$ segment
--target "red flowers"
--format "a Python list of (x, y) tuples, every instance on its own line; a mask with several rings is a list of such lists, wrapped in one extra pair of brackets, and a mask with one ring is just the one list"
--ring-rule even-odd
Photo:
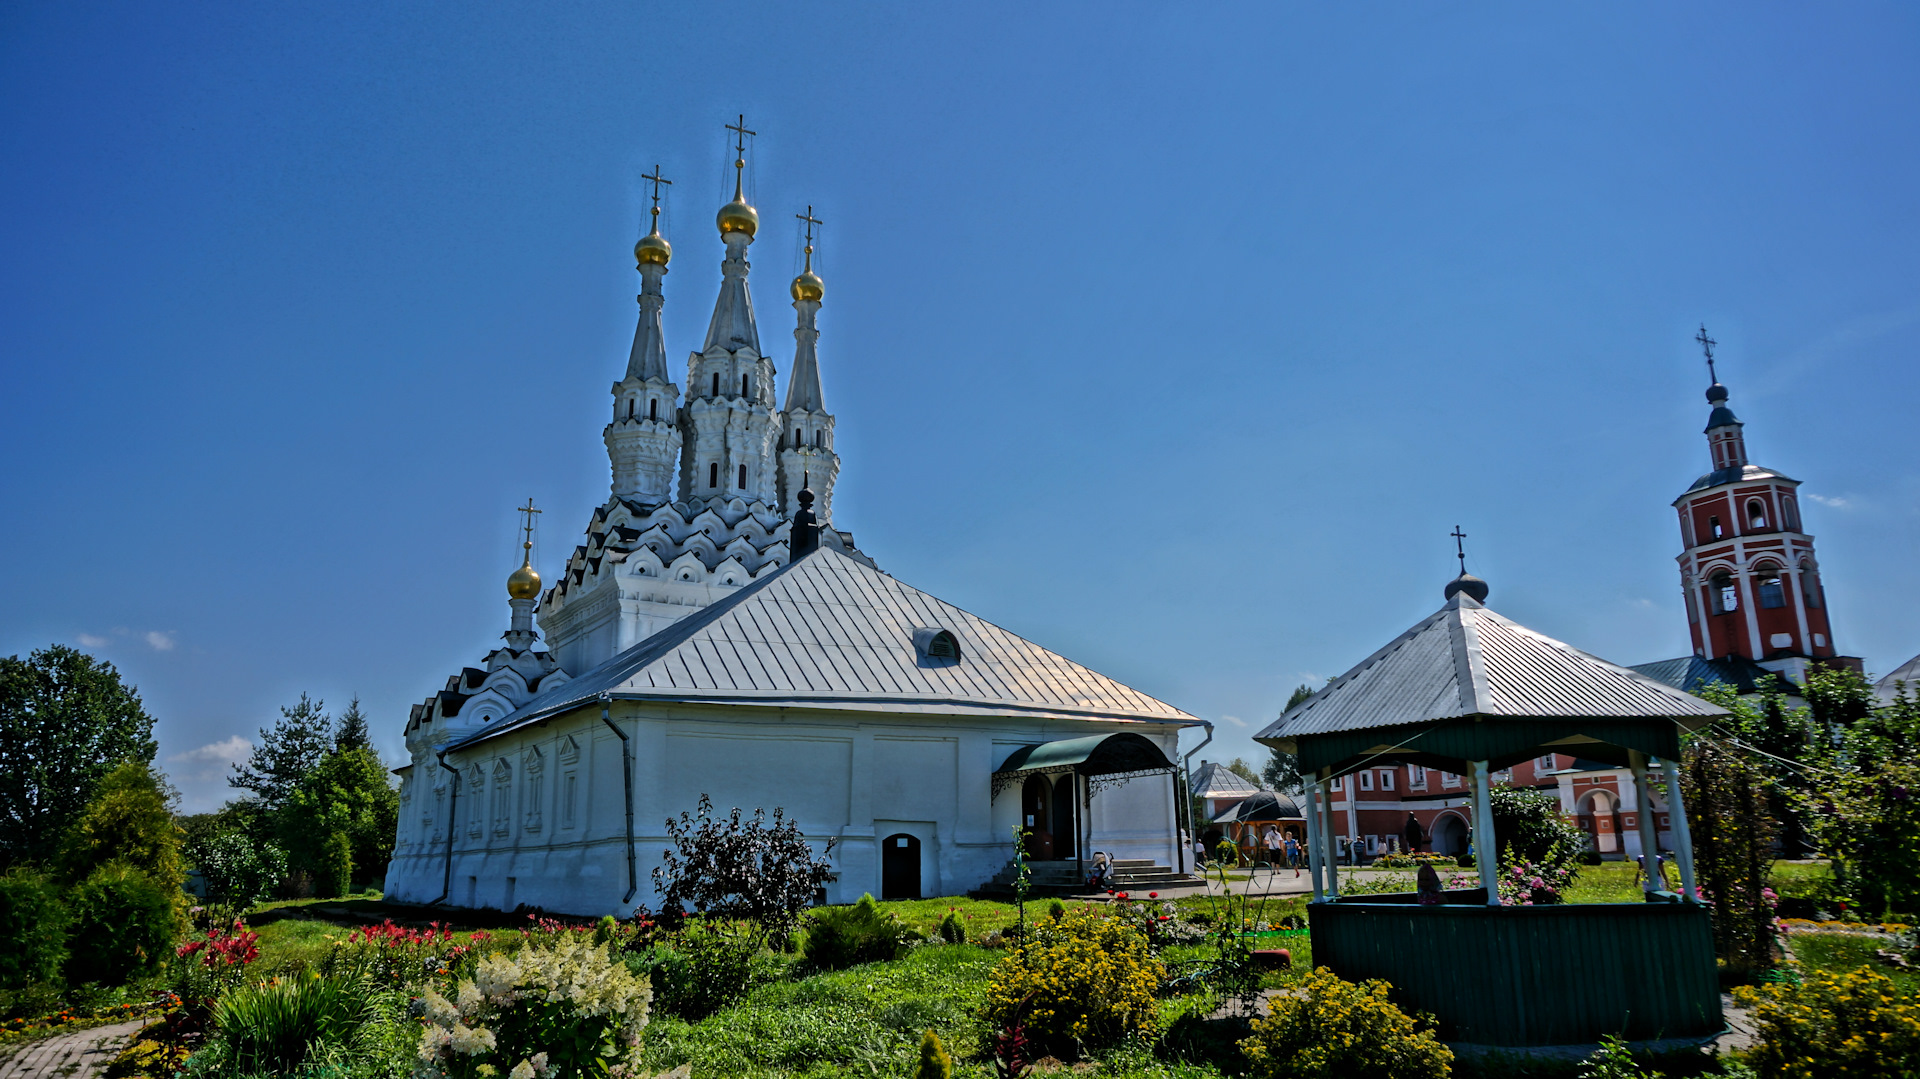
[(1159, 897), (1157, 891), (1153, 891), (1149, 893), (1149, 898), (1153, 899), (1157, 899)]
[(205, 940), (184, 943), (175, 952), (183, 958), (199, 954), (203, 964), (209, 968), (220, 966), (244, 966), (258, 959), (258, 934), (249, 930), (243, 921), (236, 919), (231, 930), (210, 929)]

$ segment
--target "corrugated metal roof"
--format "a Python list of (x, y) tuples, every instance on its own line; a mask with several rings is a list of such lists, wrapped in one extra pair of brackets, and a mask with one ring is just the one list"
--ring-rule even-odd
[[(1780, 676), (1746, 657), (1731, 656), (1708, 659), (1695, 654), (1684, 657), (1633, 665), (1629, 669), (1653, 680), (1690, 693), (1716, 681), (1732, 686), (1740, 694), (1757, 693), (1761, 679)], [(1792, 691), (1791, 683), (1782, 678), (1782, 682)]]
[(1897, 699), (1900, 683), (1904, 683), (1908, 696), (1920, 696), (1920, 656), (1915, 656), (1876, 683), (1875, 688), (1876, 697), (1884, 704), (1891, 704)]
[(1194, 773), (1192, 781), (1195, 797), (1231, 797), (1252, 794), (1260, 789), (1257, 785), (1234, 772), (1226, 766), (1215, 762), (1203, 762), (1201, 767)]
[(1292, 709), (1255, 737), (1261, 740), (1409, 725), (1470, 716), (1567, 719), (1575, 718), (1703, 720), (1727, 714), (1717, 706), (1520, 626), (1462, 593), (1339, 678)]
[[(985, 715), (1032, 714), (1199, 723), (1196, 718), (894, 579), (833, 548), (824, 547), (659, 632), (461, 741), (462, 745), (490, 738), (520, 724), (573, 708), (607, 693), (616, 698), (838, 707)], [(949, 629), (961, 643), (961, 660), (923, 659), (913, 644), (914, 631), (928, 626)]]

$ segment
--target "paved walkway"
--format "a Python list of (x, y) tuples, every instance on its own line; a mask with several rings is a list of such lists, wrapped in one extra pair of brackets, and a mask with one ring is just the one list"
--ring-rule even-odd
[(26, 1045), (10, 1058), (0, 1063), (0, 1079), (91, 1079), (100, 1075), (131, 1037), (152, 1020), (140, 1019), (58, 1035)]

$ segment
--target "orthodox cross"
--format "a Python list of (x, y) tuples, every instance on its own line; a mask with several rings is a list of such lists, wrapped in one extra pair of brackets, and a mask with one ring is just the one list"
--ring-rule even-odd
[(652, 196), (653, 212), (657, 217), (660, 198), (660, 188), (662, 184), (671, 186), (672, 182), (660, 175), (660, 166), (656, 165), (652, 174), (643, 174), (641, 178), (652, 183)]
[(524, 522), (522, 526), (524, 535), (524, 542), (529, 550), (531, 546), (531, 536), (534, 526), (534, 515), (544, 512), (534, 507), (533, 501), (530, 497), (526, 506), (516, 508), (516, 512), (524, 515)]
[(738, 159), (743, 160), (744, 152), (744, 137), (756, 135), (758, 133), (744, 128), (744, 114), (740, 114), (737, 123), (732, 125), (725, 125), (726, 129), (736, 133), (736, 155)]
[(1718, 342), (1708, 336), (1703, 322), (1695, 339), (1702, 345), (1709, 368), (1711, 382), (1717, 383), (1717, 375), (1714, 368), (1713, 348)]
[(1456, 539), (1456, 551), (1460, 564), (1461, 575), (1465, 575), (1463, 540), (1467, 535), (1456, 525), (1454, 530), (1450, 535)]
[(801, 215), (795, 215), (797, 219), (803, 220), (806, 224), (805, 244), (804, 248), (806, 259), (805, 271), (810, 273), (811, 267), (810, 262), (813, 251), (813, 230), (815, 226), (825, 223), (812, 215), (812, 206), (808, 205), (806, 213)]

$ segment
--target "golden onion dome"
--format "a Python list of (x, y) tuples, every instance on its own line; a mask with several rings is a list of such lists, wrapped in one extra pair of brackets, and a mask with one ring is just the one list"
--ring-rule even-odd
[(804, 301), (819, 302), (825, 293), (822, 279), (808, 269), (794, 279), (791, 286), (791, 293), (796, 301)]
[(511, 573), (507, 582), (507, 590), (511, 599), (521, 600), (538, 598), (541, 588), (541, 580), (538, 574), (530, 565), (530, 543), (525, 546), (528, 553), (521, 567)]
[(733, 200), (723, 206), (717, 214), (717, 225), (722, 234), (739, 231), (751, 238), (756, 234), (759, 222), (757, 212), (753, 207), (747, 204), (742, 195), (737, 192)]
[(635, 246), (634, 253), (638, 267), (650, 264), (665, 266), (670, 260), (672, 254), (670, 244), (655, 230), (642, 238)]

